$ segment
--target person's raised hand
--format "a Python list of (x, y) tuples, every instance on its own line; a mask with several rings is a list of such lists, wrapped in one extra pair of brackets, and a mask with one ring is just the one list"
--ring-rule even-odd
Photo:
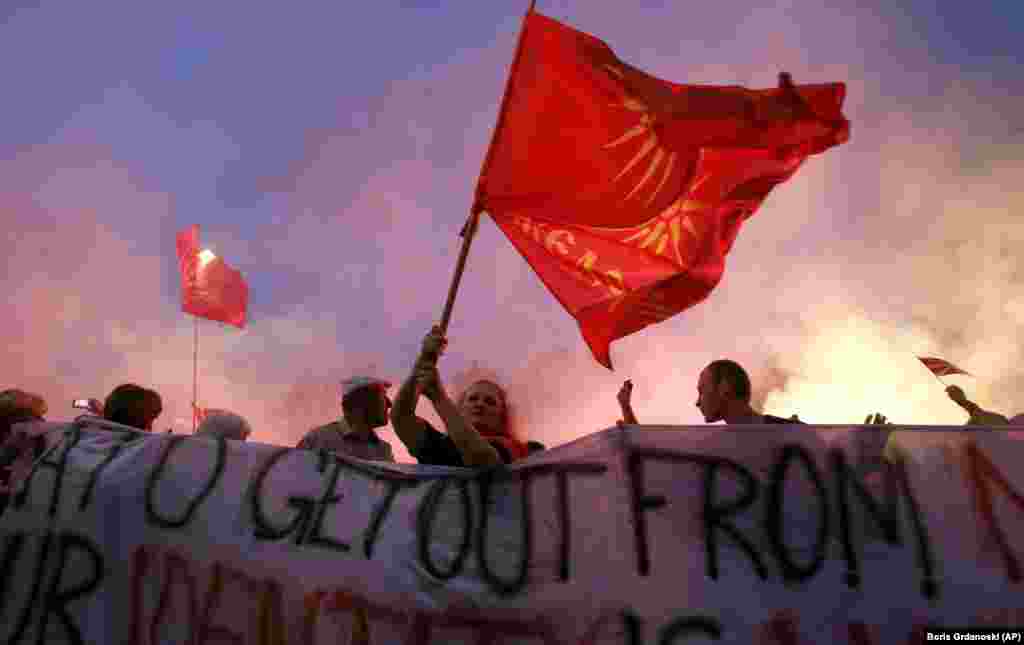
[(416, 368), (416, 374), (417, 384), (421, 392), (431, 400), (436, 401), (442, 392), (442, 388), (439, 373), (435, 365), (421, 365)]
[(421, 365), (434, 365), (447, 346), (447, 339), (439, 325), (435, 325), (424, 338), (420, 354), (417, 363)]
[(621, 387), (617, 395), (617, 399), (621, 407), (625, 409), (631, 407), (631, 397), (633, 386), (631, 380), (626, 380)]
[(966, 403), (967, 399), (965, 394), (961, 388), (954, 385), (946, 387), (946, 392), (950, 399), (960, 405)]
[(892, 425), (885, 416), (879, 413), (875, 413), (873, 414), (869, 414), (865, 419), (862, 425)]

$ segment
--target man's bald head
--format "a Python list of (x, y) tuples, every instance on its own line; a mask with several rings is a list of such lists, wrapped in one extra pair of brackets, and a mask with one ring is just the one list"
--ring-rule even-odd
[(698, 383), (698, 394), (697, 407), (701, 410), (706, 422), (710, 423), (724, 419), (727, 407), (737, 401), (748, 406), (751, 396), (751, 384), (749, 376), (742, 366), (732, 360), (721, 359), (712, 362), (702, 371)]

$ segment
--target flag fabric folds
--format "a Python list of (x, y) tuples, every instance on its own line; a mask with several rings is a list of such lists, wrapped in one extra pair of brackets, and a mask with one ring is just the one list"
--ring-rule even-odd
[(919, 361), (936, 376), (947, 376), (951, 375), (962, 374), (970, 376), (968, 372), (962, 370), (944, 359), (932, 357), (918, 357)]
[(247, 313), (248, 287), (241, 273), (218, 257), (204, 262), (199, 249), (199, 227), (194, 225), (178, 233), (176, 243), (182, 284), (182, 311), (193, 315), (229, 324), (244, 329)]
[(806, 158), (847, 140), (850, 128), (841, 111), (845, 90), (843, 83), (794, 86), (787, 75), (780, 75), (780, 87), (765, 90), (676, 84), (655, 78), (619, 60), (603, 41), (532, 11), (526, 17), (495, 132), (478, 182), (474, 212), (487, 212), (562, 305), (575, 317), (595, 358), (610, 369), (609, 343), (683, 311), (705, 299), (722, 278), (725, 258), (743, 222), (755, 211), (773, 187), (791, 177)]

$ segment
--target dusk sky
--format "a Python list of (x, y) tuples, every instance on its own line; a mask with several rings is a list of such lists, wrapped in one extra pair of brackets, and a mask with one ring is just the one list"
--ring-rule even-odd
[[(250, 286), (249, 324), (243, 332), (208, 320), (200, 322), (200, 403), (235, 410), (252, 421), (255, 440), (293, 445), (308, 428), (341, 412), (333, 393), (340, 378), (369, 369), (398, 383), (409, 371), (423, 336), (440, 316), (478, 174), (495, 120), (526, 2), (172, 2), (8, 0), (0, 4), (0, 71), (4, 120), (0, 121), (0, 216), (8, 234), (0, 241), (4, 299), (1, 318), (3, 384), (43, 393), (54, 419), (71, 418), (73, 397), (103, 397), (120, 382), (135, 382), (159, 390), (166, 406), (157, 428), (188, 432), (192, 379), (193, 319), (181, 312), (174, 234), (196, 222), (207, 246), (244, 274)], [(1024, 412), (1024, 73), (1024, 3), (827, 0), (690, 3), (539, 0), (537, 10), (605, 40), (622, 60), (673, 82), (773, 87), (784, 70), (798, 83), (846, 82), (851, 141), (808, 160), (793, 179), (777, 188), (739, 234), (720, 285), (701, 306), (612, 344), (613, 374), (594, 361), (570, 318), (489, 219), (482, 220), (456, 306), (440, 371), (452, 391), (474, 362), (508, 387), (522, 433), (553, 446), (613, 425), (619, 414), (615, 396), (623, 378), (635, 381), (634, 406), (643, 423), (701, 424), (695, 404), (698, 373), (709, 360), (731, 356), (749, 368), (762, 411), (822, 424), (857, 422), (876, 410), (903, 424), (961, 424), (966, 416), (913, 356), (940, 355), (975, 375), (949, 378), (979, 403), (1009, 416)], [(303, 415), (286, 411), (285, 393), (296, 386), (327, 394), (326, 409)], [(408, 460), (389, 428), (382, 435)]]

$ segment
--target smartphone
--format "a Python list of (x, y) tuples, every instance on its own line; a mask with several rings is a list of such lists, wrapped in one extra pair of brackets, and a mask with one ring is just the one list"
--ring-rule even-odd
[(90, 399), (75, 399), (73, 402), (73, 408), (79, 409), (83, 409), (87, 410), (91, 409), (90, 403)]

